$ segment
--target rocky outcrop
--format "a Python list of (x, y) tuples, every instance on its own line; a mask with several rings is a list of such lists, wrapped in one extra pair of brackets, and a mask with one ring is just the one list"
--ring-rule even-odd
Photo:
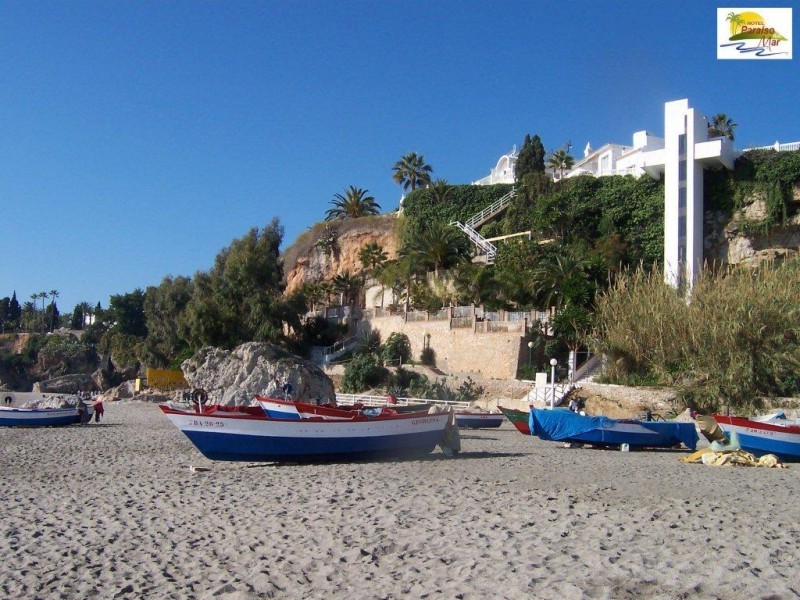
[(794, 215), (785, 224), (764, 229), (756, 225), (767, 217), (766, 203), (763, 194), (756, 193), (743, 207), (730, 215), (720, 211), (710, 211), (705, 214), (705, 223), (704, 256), (707, 261), (720, 263), (749, 265), (754, 266), (764, 261), (788, 258), (797, 255), (800, 244), (800, 215)]
[(87, 374), (72, 374), (37, 382), (33, 384), (33, 392), (67, 394), (74, 394), (80, 391), (90, 391), (94, 389), (91, 375)]
[(191, 387), (204, 389), (208, 394), (208, 403), (231, 406), (251, 405), (256, 394), (283, 397), (283, 386), (288, 383), (291, 387), (290, 399), (322, 402), (335, 401), (334, 384), (317, 365), (287, 352), (275, 345), (267, 343), (249, 342), (229, 351), (211, 347), (204, 347), (182, 364), (184, 376)]
[[(347, 271), (352, 274), (361, 272), (364, 268), (359, 258), (359, 253), (362, 247), (374, 241), (381, 246), (390, 259), (397, 256), (399, 241), (397, 231), (399, 219), (393, 214), (376, 217), (371, 217), (318, 224), (300, 236), (283, 254), (284, 270), (287, 284), (286, 293), (293, 293), (304, 283), (319, 283), (329, 281), (337, 275)], [(328, 236), (333, 240), (330, 244), (323, 243)]]

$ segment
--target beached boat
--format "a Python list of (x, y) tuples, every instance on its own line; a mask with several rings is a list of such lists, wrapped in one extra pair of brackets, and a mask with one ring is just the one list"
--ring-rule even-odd
[(800, 462), (800, 425), (793, 421), (778, 417), (774, 417), (764, 421), (740, 417), (719, 415), (715, 414), (714, 418), (726, 434), (736, 433), (740, 448), (758, 457), (768, 454), (773, 454), (785, 461)]
[(529, 412), (497, 406), (502, 413), (517, 429), (521, 433), (525, 435), (530, 435), (529, 418)]
[(693, 451), (699, 439), (694, 423), (684, 423), (672, 421), (659, 421), (617, 420), (602, 416), (581, 415), (565, 408), (547, 409), (534, 409), (530, 413), (529, 426), (532, 434), (546, 440), (606, 446), (650, 447), (671, 448), (681, 443)]
[(212, 460), (298, 462), (393, 457), (428, 454), (443, 440), (450, 413), (400, 415), (368, 417), (357, 415), (349, 419), (332, 420), (320, 419), (276, 419), (235, 411), (196, 412), (160, 405), (161, 409), (176, 427), (184, 433), (203, 455)]
[(362, 415), (370, 417), (403, 414), (428, 414), (431, 404), (410, 405), (406, 406), (389, 405), (378, 407), (366, 407), (362, 405), (350, 406), (343, 406), (321, 405), (306, 403), (299, 401), (290, 401), (256, 395), (256, 400), (265, 413), (267, 417), (278, 419), (305, 419), (316, 418), (337, 420), (352, 419), (354, 415)]
[(461, 428), (495, 428), (500, 427), (504, 419), (503, 413), (485, 413), (463, 412), (455, 412), (456, 424)]
[(79, 413), (77, 407), (72, 407), (56, 409), (36, 409), (22, 408), (0, 407), (0, 426), (9, 427), (35, 427), (62, 426), (74, 424), (79, 422)]

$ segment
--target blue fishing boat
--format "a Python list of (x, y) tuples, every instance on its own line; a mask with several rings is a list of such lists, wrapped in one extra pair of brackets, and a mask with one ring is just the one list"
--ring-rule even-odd
[(71, 407), (56, 409), (39, 409), (4, 407), (0, 407), (0, 426), (7, 427), (36, 427), (63, 426), (73, 424), (79, 422), (79, 413), (77, 407)]
[(696, 447), (698, 436), (694, 423), (684, 423), (672, 421), (643, 421), (630, 419), (618, 420), (603, 416), (591, 416), (579, 414), (564, 408), (554, 409), (532, 409), (529, 418), (530, 433), (546, 440), (595, 445), (600, 446), (617, 446), (663, 448), (669, 448), (682, 444), (693, 451)]

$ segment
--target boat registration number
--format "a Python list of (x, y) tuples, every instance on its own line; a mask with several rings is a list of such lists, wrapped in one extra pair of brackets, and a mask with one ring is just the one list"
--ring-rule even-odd
[(224, 422), (220, 420), (209, 420), (189, 419), (188, 426), (197, 427), (224, 428)]

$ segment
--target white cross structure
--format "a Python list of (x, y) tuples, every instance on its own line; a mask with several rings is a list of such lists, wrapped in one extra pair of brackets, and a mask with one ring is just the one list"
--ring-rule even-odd
[(690, 107), (687, 99), (665, 103), (664, 172), (665, 192), (664, 259), (665, 281), (672, 286), (690, 289), (699, 274), (703, 264), (703, 171), (707, 166), (722, 165), (731, 171), (734, 167), (735, 153), (729, 139), (722, 137), (709, 139), (707, 119)]

